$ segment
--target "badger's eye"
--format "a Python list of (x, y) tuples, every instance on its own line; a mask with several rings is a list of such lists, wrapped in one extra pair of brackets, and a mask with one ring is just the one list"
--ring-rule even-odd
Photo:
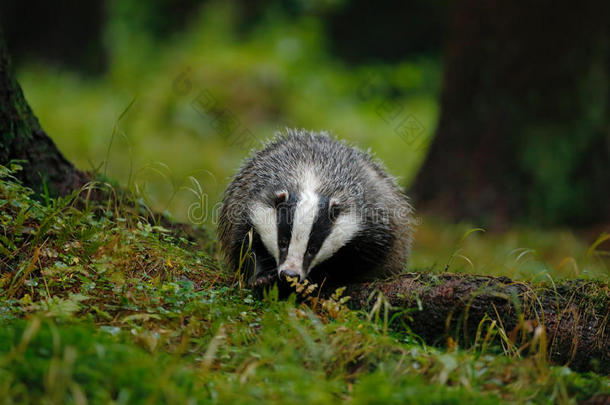
[(277, 207), (287, 202), (289, 198), (289, 194), (288, 191), (283, 190), (276, 193), (274, 197), (274, 205)]
[(341, 207), (336, 199), (332, 199), (329, 204), (329, 218), (331, 221), (335, 221), (340, 214), (342, 210), (342, 207)]
[(313, 246), (309, 246), (306, 251), (306, 255), (310, 256), (314, 256), (315, 254), (315, 248)]
[(289, 243), (288, 239), (284, 238), (281, 238), (278, 244), (280, 249), (284, 250), (287, 249)]

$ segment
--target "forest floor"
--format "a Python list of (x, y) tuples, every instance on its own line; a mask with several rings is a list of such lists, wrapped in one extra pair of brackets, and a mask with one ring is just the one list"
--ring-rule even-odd
[[(466, 349), (451, 341), (443, 349), (426, 345), (406, 325), (398, 326), (376, 313), (348, 309), (341, 293), (316, 303), (295, 299), (279, 300), (273, 290), (259, 300), (216, 263), (213, 237), (194, 239), (181, 231), (148, 222), (120, 198), (104, 202), (86, 201), (87, 190), (66, 198), (34, 200), (30, 191), (13, 181), (11, 170), (0, 167), (0, 397), (3, 403), (266, 403), (395, 403), (406, 404), (593, 403), (609, 399), (610, 378), (592, 373), (577, 373), (564, 366), (548, 364), (543, 353), (526, 356), (505, 353), (496, 331), (488, 330), (482, 343)], [(450, 260), (470, 261), (459, 248)]]

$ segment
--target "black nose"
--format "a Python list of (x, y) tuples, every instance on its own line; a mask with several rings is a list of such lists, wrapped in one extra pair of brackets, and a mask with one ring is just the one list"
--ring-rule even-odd
[(299, 274), (296, 270), (292, 269), (285, 269), (280, 272), (280, 278), (284, 278), (285, 279), (287, 277), (295, 278), (296, 276), (297, 280), (299, 278)]

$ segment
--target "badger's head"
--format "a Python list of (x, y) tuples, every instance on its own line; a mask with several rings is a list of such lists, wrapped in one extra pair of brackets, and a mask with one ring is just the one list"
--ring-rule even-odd
[(358, 216), (340, 196), (326, 195), (319, 193), (316, 187), (306, 185), (295, 190), (283, 189), (274, 189), (266, 191), (266, 195), (251, 208), (250, 220), (269, 254), (276, 260), (278, 277), (297, 277), (302, 281), (308, 276), (313, 268), (331, 257), (357, 234), (361, 227)]

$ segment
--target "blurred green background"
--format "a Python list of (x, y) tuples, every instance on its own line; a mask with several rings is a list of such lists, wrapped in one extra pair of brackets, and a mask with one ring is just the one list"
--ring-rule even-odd
[[(373, 152), (405, 188), (412, 183), (439, 122), (443, 52), (448, 26), (449, 2), (440, 0), (374, 4), (359, 0), (222, 1), (160, 0), (149, 2), (109, 0), (70, 4), (27, 3), (39, 11), (31, 14), (26, 6), (15, 1), (4, 3), (3, 24), (9, 49), (16, 62), (18, 78), (28, 100), (43, 127), (66, 156), (80, 168), (93, 171), (132, 189), (155, 211), (163, 212), (180, 221), (190, 220), (213, 229), (214, 213), (223, 191), (245, 156), (285, 126), (331, 131), (339, 137)], [(462, 241), (462, 236), (481, 224), (467, 221), (451, 224), (425, 216), (416, 236), (412, 266), (484, 273), (543, 279), (548, 274), (565, 277), (608, 275), (607, 259), (589, 249), (604, 227), (577, 232), (568, 229), (516, 227), (503, 233), (474, 232)], [(202, 217), (189, 215), (189, 208), (203, 199), (208, 208)], [(397, 130), (397, 123), (409, 123), (413, 137), (407, 139)], [(540, 172), (548, 184), (555, 184), (560, 170)], [(538, 164), (538, 150), (526, 149), (529, 165)], [(543, 143), (539, 150), (551, 150)], [(22, 26), (37, 27), (31, 32)]]
[[(421, 144), (433, 133), (438, 114), (437, 96), (440, 79), (439, 55), (420, 54), (392, 63), (372, 59), (355, 64), (336, 55), (328, 42), (325, 21), (344, 2), (322, 1), (296, 1), (291, 9), (277, 5), (261, 11), (256, 18), (244, 16), (244, 8), (236, 2), (206, 2), (200, 6), (191, 5), (190, 15), (176, 26), (164, 28), (162, 2), (151, 3), (114, 1), (107, 4), (107, 19), (102, 31), (104, 48), (107, 53), (107, 66), (101, 74), (92, 76), (45, 62), (30, 60), (20, 65), (18, 76), (27, 98), (42, 124), (68, 158), (80, 168), (102, 172), (126, 185), (130, 182), (138, 186), (154, 210), (166, 211), (179, 220), (186, 220), (188, 207), (197, 197), (181, 186), (192, 186), (189, 176), (196, 178), (212, 205), (218, 201), (224, 188), (251, 147), (258, 147), (278, 130), (286, 126), (331, 131), (363, 148), (371, 148), (403, 186), (409, 184), (426, 149), (407, 144), (378, 111), (387, 98), (404, 105), (404, 111), (420, 123)], [(133, 100), (133, 104), (118, 124), (117, 119)], [(201, 105), (213, 99), (215, 106)]]

